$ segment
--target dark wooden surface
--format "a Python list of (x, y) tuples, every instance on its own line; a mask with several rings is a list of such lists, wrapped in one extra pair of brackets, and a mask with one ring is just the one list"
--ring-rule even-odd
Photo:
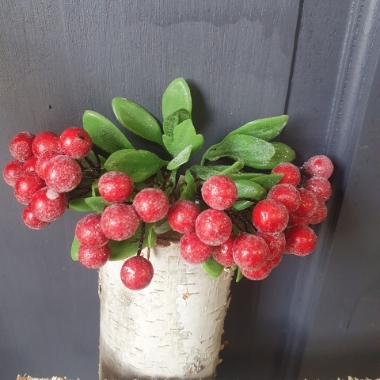
[[(117, 95), (139, 102), (160, 119), (160, 98), (165, 87), (174, 77), (183, 76), (189, 81), (194, 97), (194, 115), (197, 129), (204, 134), (207, 145), (216, 142), (229, 131), (255, 118), (288, 113), (291, 120), (282, 139), (297, 149), (299, 165), (312, 154), (330, 154), (338, 166), (333, 179), (335, 194), (330, 203), (330, 217), (318, 230), (320, 241), (318, 248), (309, 258), (286, 257), (278, 269), (263, 283), (242, 282), (233, 286), (232, 299), (225, 326), (225, 338), (230, 342), (222, 353), (223, 361), (218, 370), (219, 380), (331, 378), (350, 375), (375, 377), (380, 375), (379, 294), (377, 290), (380, 276), (377, 227), (379, 220), (379, 174), (378, 128), (379, 112), (378, 34), (379, 8), (377, 1), (250, 1), (210, 0), (206, 2), (189, 1), (60, 1), (0, 2), (0, 87), (1, 163), (9, 162), (8, 143), (13, 135), (25, 129), (35, 133), (45, 130), (60, 132), (67, 126), (80, 124), (83, 110), (93, 109), (111, 118), (110, 100)], [(13, 199), (12, 188), (0, 182), (1, 219), (0, 248), (2, 259), (0, 267), (0, 366), (4, 380), (26, 372), (38, 376), (64, 375), (68, 377), (92, 380), (97, 377), (99, 306), (97, 295), (97, 274), (71, 261), (69, 251), (76, 221), (81, 215), (70, 212), (41, 232), (29, 231), (21, 221), (22, 206)], [(136, 138), (130, 137), (136, 146), (152, 148)]]

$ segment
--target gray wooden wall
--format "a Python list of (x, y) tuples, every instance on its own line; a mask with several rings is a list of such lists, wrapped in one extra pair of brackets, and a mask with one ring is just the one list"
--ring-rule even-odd
[[(252, 119), (288, 113), (291, 120), (281, 139), (296, 148), (298, 165), (313, 154), (329, 154), (337, 165), (333, 181), (335, 193), (329, 204), (329, 219), (318, 228), (319, 242), (317, 250), (308, 258), (285, 257), (279, 268), (261, 284), (244, 281), (232, 287), (232, 300), (225, 326), (225, 338), (229, 343), (222, 353), (223, 361), (218, 370), (218, 379), (328, 379), (339, 376), (380, 377), (380, 251), (379, 145), (380, 95), (379, 35), (380, 3), (375, 0), (309, 0), (238, 0), (181, 1), (167, 0), (112, 0), (94, 2), (89, 0), (24, 0), (0, 2), (0, 154), (2, 166), (9, 161), (8, 142), (15, 133), (26, 130), (36, 133), (47, 129), (59, 133), (66, 127), (80, 124), (83, 110), (93, 109), (111, 118), (110, 100), (121, 95), (139, 103), (160, 117), (160, 96), (168, 83), (180, 75), (189, 81), (195, 99), (194, 114), (197, 129), (204, 134), (207, 146), (217, 141), (229, 131)], [(2, 181), (0, 195), (1, 208), (0, 251), (0, 372), (3, 379), (14, 379), (19, 372), (45, 377), (55, 375), (91, 380), (97, 378), (99, 306), (97, 294), (97, 273), (70, 261), (69, 251), (75, 225), (80, 215), (70, 212), (41, 232), (27, 230), (21, 219), (22, 206), (13, 199), (13, 190)], [(139, 140), (130, 138), (138, 146)]]

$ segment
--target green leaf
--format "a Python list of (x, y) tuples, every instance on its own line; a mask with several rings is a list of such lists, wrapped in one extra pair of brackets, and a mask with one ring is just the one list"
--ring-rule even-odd
[(108, 158), (105, 164), (106, 171), (120, 171), (130, 176), (134, 182), (141, 182), (153, 175), (168, 162), (161, 159), (153, 153), (145, 150), (127, 150), (121, 150), (114, 153)]
[(165, 134), (169, 137), (173, 137), (173, 132), (175, 127), (180, 124), (184, 121), (191, 118), (191, 115), (189, 111), (185, 109), (180, 109), (170, 115), (166, 118), (165, 119), (163, 123), (163, 130)]
[(85, 198), (85, 201), (86, 203), (90, 208), (98, 213), (102, 213), (105, 207), (109, 205), (110, 205), (110, 203), (106, 201), (100, 196), (95, 196), (91, 197)]
[(71, 247), (71, 257), (73, 261), (77, 261), (78, 259), (78, 251), (80, 244), (80, 243), (76, 237), (74, 235), (73, 241)]
[(197, 188), (194, 178), (189, 170), (187, 170), (183, 179), (185, 183), (180, 196), (180, 199), (185, 200), (189, 200), (194, 201), (195, 195)]
[[(139, 247), (139, 241), (141, 234), (141, 222), (139, 227), (133, 236), (126, 240), (122, 241), (116, 241), (110, 240), (108, 244), (109, 244), (111, 251), (110, 261), (122, 260), (136, 254)], [(145, 225), (146, 230), (145, 233), (142, 247), (145, 248), (148, 246), (149, 230), (153, 227), (150, 225)]]
[(147, 239), (147, 243), (148, 247), (153, 248), (156, 242), (157, 235), (154, 229), (155, 228), (149, 228), (149, 230), (147, 232), (148, 236)]
[(90, 135), (94, 144), (103, 150), (109, 153), (112, 153), (121, 149), (133, 149), (132, 145), (119, 129), (109, 120), (103, 116), (98, 113), (94, 111), (88, 110), (84, 112), (82, 122), (83, 120), (83, 127)]
[(200, 134), (196, 134), (196, 131), (191, 120), (190, 119), (183, 121), (180, 125), (175, 126), (173, 133), (173, 138), (166, 135), (163, 136), (163, 142), (165, 147), (172, 156), (175, 157), (188, 146), (191, 145), (192, 147), (191, 153), (194, 153), (202, 147), (203, 143), (203, 136)]
[(240, 268), (238, 267), (237, 269), (236, 282), (238, 282), (244, 277), (242, 273)]
[(288, 120), (288, 115), (283, 115), (281, 116), (260, 119), (252, 121), (233, 131), (228, 134), (227, 136), (238, 134), (249, 135), (267, 141), (269, 141), (278, 136), (283, 129), (286, 125)]
[(206, 273), (213, 278), (216, 278), (220, 276), (224, 269), (224, 266), (216, 262), (212, 256), (205, 262), (201, 264)]
[(146, 110), (138, 104), (124, 98), (114, 98), (112, 101), (112, 108), (115, 115), (120, 124), (133, 133), (145, 139), (156, 143), (162, 146), (162, 131), (160, 126), (156, 119)]
[(247, 198), (258, 201), (263, 199), (265, 198), (267, 193), (264, 187), (263, 188), (260, 184), (247, 180), (238, 180), (234, 182), (236, 186), (238, 191), (238, 198)]
[(74, 211), (83, 212), (92, 211), (92, 209), (85, 201), (85, 199), (81, 198), (83, 199), (76, 199), (69, 202), (69, 209)]
[(182, 78), (177, 78), (171, 82), (164, 92), (162, 99), (162, 111), (163, 119), (165, 119), (176, 111), (182, 109), (186, 109), (191, 115), (192, 109), (192, 100), (190, 90), (186, 81)]
[(254, 178), (259, 177), (263, 175), (263, 173), (230, 173), (232, 174), (227, 174), (228, 177), (235, 181), (236, 180), (251, 180)]
[(179, 153), (178, 152), (177, 156), (172, 159), (167, 166), (168, 171), (169, 170), (173, 170), (176, 169), (180, 166), (188, 161), (190, 157), (192, 148), (192, 145), (189, 145)]
[(246, 200), (239, 200), (234, 203), (233, 207), (236, 211), (240, 211), (244, 210), (248, 208), (254, 204), (254, 202)]
[(287, 145), (280, 142), (273, 142), (269, 144), (271, 144), (275, 150), (275, 153), (271, 159), (258, 162), (253, 167), (257, 169), (265, 169), (269, 170), (274, 168), (277, 165), (282, 162), (290, 162), (294, 160), (296, 156), (294, 150)]
[(254, 167), (258, 163), (268, 162), (275, 155), (275, 149), (272, 144), (252, 136), (236, 134), (228, 136), (220, 143), (210, 147), (203, 156), (202, 162), (206, 159), (211, 161), (215, 161), (223, 157), (228, 157), (236, 161), (242, 161), (247, 166)]
[(214, 175), (218, 175), (222, 174), (231, 177), (232, 173), (239, 171), (243, 166), (242, 162), (238, 161), (231, 165), (216, 165), (212, 166), (194, 165), (189, 168), (190, 171), (194, 177), (199, 178), (203, 180), (206, 180)]
[(260, 185), (266, 190), (268, 191), (280, 181), (283, 176), (283, 174), (266, 174), (268, 175), (263, 175), (252, 178), (252, 181)]

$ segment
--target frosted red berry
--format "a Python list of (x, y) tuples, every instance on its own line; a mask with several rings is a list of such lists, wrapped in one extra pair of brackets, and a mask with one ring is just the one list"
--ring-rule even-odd
[(298, 191), (300, 195), (301, 200), (300, 205), (296, 211), (294, 211), (294, 214), (301, 217), (309, 217), (314, 214), (316, 210), (318, 205), (318, 201), (316, 197), (313, 193), (308, 190), (304, 188), (299, 188)]
[(22, 213), (22, 218), (26, 226), (32, 229), (38, 230), (42, 229), (48, 225), (50, 224), (47, 222), (42, 221), (37, 218), (31, 210), (29, 205), (27, 205), (24, 209)]
[(229, 267), (230, 267), (236, 264), (235, 263), (233, 256), (233, 247), (235, 240), (236, 236), (232, 234), (227, 241), (222, 244), (218, 246), (214, 246), (213, 248), (212, 255), (215, 261), (224, 266)]
[(263, 267), (251, 269), (245, 269), (241, 268), (241, 273), (242, 271), (243, 276), (250, 280), (258, 281), (263, 280), (268, 277), (272, 269), (271, 263), (267, 263), (262, 266)]
[(169, 208), (169, 200), (165, 192), (159, 189), (153, 188), (145, 188), (139, 192), (136, 196), (133, 201), (133, 206), (135, 210), (141, 219), (145, 222), (149, 223), (153, 223), (158, 221), (162, 219), (167, 215)]
[(283, 204), (287, 209), (289, 213), (291, 213), (298, 209), (300, 204), (301, 200), (300, 196), (295, 186), (288, 184), (279, 184), (272, 187), (268, 193), (267, 198), (269, 199), (273, 199)]
[(101, 219), (101, 227), (103, 232), (108, 238), (113, 240), (120, 241), (125, 240), (132, 236), (136, 231), (139, 225), (139, 218), (133, 207), (131, 205), (121, 204), (113, 204), (113, 205), (106, 207), (102, 214)]
[(224, 243), (230, 237), (232, 230), (232, 224), (231, 220), (225, 212), (220, 210), (211, 209), (207, 209), (199, 214), (196, 220), (195, 231), (200, 240), (206, 244), (213, 246), (216, 246)]
[(264, 265), (268, 259), (269, 253), (269, 248), (267, 244), (263, 238), (253, 234), (243, 233), (236, 238), (233, 247), (233, 255), (235, 263), (242, 269), (249, 269), (258, 268)]
[(46, 151), (38, 157), (36, 162), (36, 166), (35, 168), (37, 173), (40, 177), (44, 179), (45, 177), (45, 169), (48, 162), (54, 157), (55, 157), (62, 154), (56, 151)]
[(323, 202), (327, 201), (330, 197), (332, 193), (332, 189), (329, 180), (323, 177), (318, 177), (314, 176), (307, 180), (304, 186), (307, 190), (311, 191), (316, 197), (319, 202)]
[(200, 264), (208, 260), (208, 259), (212, 254), (212, 247), (202, 242), (198, 237), (194, 231), (189, 233), (185, 234), (181, 237), (180, 242), (180, 254), (184, 261), (191, 264)]
[(11, 140), (9, 145), (9, 149), (11, 154), (15, 159), (19, 161), (24, 162), (33, 155), (32, 148), (32, 144), (35, 137), (34, 135), (28, 132), (21, 132), (14, 136)]
[(17, 160), (13, 160), (13, 161), (8, 162), (5, 166), (3, 170), (3, 177), (6, 183), (11, 186), (14, 187), (16, 182), (18, 179), (23, 173), (23, 163)]
[(293, 213), (289, 215), (289, 225), (296, 225), (309, 224), (311, 216), (307, 216), (305, 217), (296, 215), (296, 214)]
[(108, 244), (98, 247), (80, 245), (78, 249), (78, 261), (83, 265), (88, 268), (93, 269), (98, 269), (106, 264), (110, 257), (110, 248)]
[(79, 185), (82, 178), (82, 171), (77, 161), (72, 158), (65, 155), (57, 155), (49, 160), (46, 164), (44, 172), (45, 180), (46, 183), (49, 187), (57, 192), (63, 193), (64, 192), (68, 192), (72, 190)]
[(36, 192), (33, 196), (31, 200), (30, 205), (32, 211), (38, 219), (47, 222), (51, 222), (59, 218), (65, 211), (67, 207), (68, 203), (65, 193), (59, 193), (47, 187), (44, 187)]
[(102, 175), (99, 180), (98, 185), (98, 190), (100, 194), (107, 202), (114, 203), (119, 203), (123, 202), (128, 199), (131, 195), (134, 188), (134, 184), (130, 176), (121, 172), (117, 171), (111, 171)]
[(21, 175), (16, 182), (14, 192), (15, 197), (19, 202), (23, 204), (27, 204), (31, 201), (32, 197), (37, 191), (45, 186), (44, 180), (39, 177), (36, 173), (32, 172), (28, 172)]
[(315, 249), (317, 242), (317, 236), (311, 228), (306, 225), (297, 225), (291, 227), (287, 229), (285, 233), (286, 238), (286, 242), (285, 252), (289, 254), (293, 254), (299, 256), (305, 256), (311, 253)]
[(205, 181), (201, 189), (202, 197), (205, 203), (210, 207), (214, 209), (220, 210), (224, 210), (231, 207), (235, 203), (237, 196), (237, 188), (234, 182), (229, 178), (225, 176), (221, 175), (217, 175), (209, 178)]
[(304, 164), (303, 169), (305, 170), (306, 174), (310, 176), (314, 176), (323, 177), (327, 179), (332, 175), (334, 167), (332, 162), (327, 156), (323, 155), (317, 155), (312, 157)]
[(258, 236), (262, 237), (268, 245), (269, 251), (268, 259), (271, 259), (283, 253), (285, 249), (286, 242), (284, 233), (282, 232), (278, 234), (269, 235), (267, 234), (258, 233)]
[(186, 200), (178, 200), (169, 208), (168, 215), (168, 222), (172, 229), (178, 232), (182, 233), (186, 233), (191, 232), (195, 230), (195, 223), (196, 219), (200, 213), (198, 206), (193, 202)]
[(80, 159), (86, 157), (92, 148), (92, 140), (89, 134), (83, 129), (78, 127), (73, 126), (64, 130), (60, 136), (59, 141), (60, 146), (60, 150), (67, 155), (75, 159)]
[(291, 163), (281, 163), (277, 165), (272, 169), (272, 173), (277, 174), (283, 174), (282, 178), (279, 182), (279, 184), (290, 184), (294, 186), (298, 186), (301, 180), (301, 175), (300, 171), (298, 167)]
[(280, 254), (270, 259), (268, 259), (268, 263), (271, 265), (272, 269), (278, 266), (282, 260), (283, 254), (283, 253)]
[(89, 214), (82, 218), (77, 224), (75, 230), (75, 235), (78, 240), (80, 244), (88, 246), (99, 247), (105, 245), (110, 240), (105, 235), (102, 230), (101, 225), (101, 214)]
[(257, 203), (252, 212), (252, 222), (255, 227), (259, 232), (269, 234), (277, 234), (283, 231), (286, 227), (288, 223), (289, 215), (286, 207), (282, 204), (272, 199), (266, 199)]
[(35, 137), (32, 144), (32, 150), (34, 155), (38, 157), (47, 151), (59, 151), (60, 149), (59, 139), (59, 135), (53, 132), (51, 132), (45, 131), (47, 132), (42, 132)]
[(146, 288), (150, 284), (152, 280), (154, 275), (154, 271), (153, 266), (150, 261), (145, 258), (141, 256), (135, 256), (127, 259), (122, 266), (120, 274), (121, 279), (123, 283), (128, 289), (133, 290), (140, 290)]
[(317, 208), (315, 212), (309, 219), (309, 224), (318, 224), (320, 223), (326, 218), (328, 211), (326, 206), (325, 203), (321, 202), (319, 202)]
[(36, 156), (31, 156), (24, 164), (22, 170), (24, 172), (36, 172), (36, 168), (37, 158)]

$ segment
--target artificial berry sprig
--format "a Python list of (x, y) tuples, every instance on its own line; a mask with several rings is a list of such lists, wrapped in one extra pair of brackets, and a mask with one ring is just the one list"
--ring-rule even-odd
[[(71, 252), (72, 258), (89, 268), (98, 269), (111, 260), (125, 260), (120, 275), (122, 283), (131, 290), (140, 290), (148, 286), (154, 275), (154, 268), (148, 257), (144, 257), (143, 248), (154, 247), (157, 235), (172, 230), (181, 234), (179, 245), (181, 258), (191, 265), (201, 265), (210, 276), (217, 277), (225, 270), (237, 270), (237, 281), (243, 276), (252, 280), (263, 280), (281, 261), (284, 253), (302, 256), (310, 254), (316, 248), (317, 236), (310, 226), (322, 222), (327, 216), (326, 201), (330, 198), (332, 190), (329, 179), (333, 171), (333, 163), (324, 155), (313, 156), (300, 168), (291, 163), (295, 157), (294, 151), (287, 145), (272, 141), (284, 128), (288, 119), (286, 115), (252, 121), (231, 132), (220, 142), (208, 148), (201, 158), (200, 165), (191, 165), (181, 176), (179, 169), (203, 146), (203, 136), (197, 134), (191, 118), (192, 108), (191, 94), (187, 83), (179, 77), (169, 85), (162, 98), (162, 125), (147, 111), (137, 104), (122, 98), (113, 98), (112, 105), (115, 116), (123, 127), (141, 137), (159, 145), (163, 151), (161, 157), (147, 150), (136, 150), (122, 132), (109, 120), (94, 111), (86, 111), (83, 116), (83, 127), (69, 127), (60, 135), (48, 131), (35, 135), (23, 131), (12, 138), (9, 147), (13, 160), (5, 165), (2, 176), (8, 185), (13, 186), (16, 199), (26, 206), (21, 214), (25, 224), (32, 229), (42, 229), (61, 216), (68, 209), (88, 213), (77, 223)], [(231, 165), (217, 165), (220, 158), (232, 159)]]

